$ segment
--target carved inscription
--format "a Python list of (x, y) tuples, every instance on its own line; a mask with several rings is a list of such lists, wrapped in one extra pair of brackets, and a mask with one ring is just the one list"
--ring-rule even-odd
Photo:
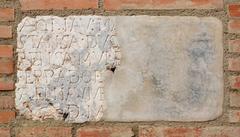
[(40, 17), (32, 18), (27, 17), (18, 25), (17, 51), (18, 55), (17, 74), (18, 79), (16, 85), (16, 106), (22, 115), (24, 115), (35, 120), (42, 120), (48, 118), (53, 118), (57, 120), (64, 120), (70, 122), (79, 123), (87, 121), (96, 121), (101, 119), (105, 108), (104, 103), (104, 73), (109, 70), (116, 68), (120, 63), (120, 52), (119, 45), (117, 42), (114, 24), (114, 20), (107, 17), (87, 16), (71, 16), (63, 18), (64, 17), (46, 16), (38, 16)]

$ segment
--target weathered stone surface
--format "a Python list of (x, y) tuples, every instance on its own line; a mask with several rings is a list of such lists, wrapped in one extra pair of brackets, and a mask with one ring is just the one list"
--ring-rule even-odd
[(102, 17), (80, 16), (72, 16), (64, 18), (52, 16), (38, 16), (40, 17), (32, 18), (27, 17), (18, 25), (18, 44), (17, 48), (18, 56), (17, 74), (18, 80), (16, 84), (16, 106), (20, 113), (34, 119), (39, 120), (49, 118), (53, 118), (59, 120), (63, 119), (70, 122), (75, 122), (96, 121), (101, 118), (104, 106), (103, 89), (104, 84), (103, 77), (103, 73), (109, 69), (114, 68), (119, 64), (119, 47), (115, 38), (114, 23), (108, 18)]
[(179, 121), (204, 121), (214, 119), (222, 114), (223, 92), (223, 62), (222, 31), (222, 23), (218, 20), (214, 18), (180, 17), (155, 17), (142, 16), (138, 17), (116, 17), (116, 28), (118, 41), (121, 48), (121, 52), (122, 58), (120, 67), (117, 68), (111, 80), (109, 80), (105, 90), (106, 109), (104, 115), (104, 119), (110, 121), (154, 121), (158, 120)]
[(18, 81), (16, 85), (16, 106), (20, 113), (30, 118), (41, 120), (47, 118), (63, 119), (69, 122), (75, 122), (96, 121), (100, 119), (111, 121), (138, 121), (159, 120), (182, 121), (201, 121), (213, 119), (222, 114), (223, 90), (223, 75), (222, 64), (223, 60), (222, 37), (222, 24), (216, 18), (176, 17), (127, 16), (104, 17), (90, 16), (72, 16), (64, 18), (51, 16), (41, 16), (34, 18), (26, 18), (18, 25), (18, 46), (17, 50), (18, 54)]

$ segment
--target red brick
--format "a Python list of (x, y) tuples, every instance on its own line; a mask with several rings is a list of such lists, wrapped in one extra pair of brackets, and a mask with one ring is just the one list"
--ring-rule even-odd
[(13, 73), (14, 67), (13, 61), (2, 61), (1, 59), (0, 64), (0, 73), (6, 74), (10, 74)]
[(15, 119), (15, 112), (11, 111), (7, 111), (9, 112), (0, 112), (0, 123), (6, 123), (10, 122)]
[(240, 76), (230, 76), (229, 79), (230, 85), (232, 89), (240, 89)]
[(9, 58), (13, 57), (13, 46), (11, 45), (0, 45), (0, 57), (11, 57)]
[(230, 93), (230, 106), (233, 107), (240, 107), (240, 93)]
[(15, 86), (14, 87), (14, 82), (4, 82), (0, 81), (0, 90), (14, 90)]
[(8, 128), (0, 128), (0, 137), (10, 137), (10, 129)]
[(72, 137), (71, 128), (67, 127), (26, 127), (24, 128), (18, 128), (17, 130), (16, 137)]
[(240, 17), (240, 4), (235, 4), (237, 3), (233, 4), (229, 4), (228, 7), (229, 16), (232, 17)]
[(112, 127), (86, 127), (78, 129), (77, 133), (77, 137), (114, 137), (112, 136), (121, 137), (132, 137), (133, 135), (132, 129), (131, 128), (115, 127), (116, 128)]
[(238, 40), (229, 40), (229, 52), (233, 52), (240, 53), (240, 39), (236, 39)]
[(209, 127), (203, 128), (185, 127), (149, 127), (145, 126), (139, 128), (139, 137), (238, 137), (240, 134), (240, 127)]
[(0, 25), (0, 38), (12, 38), (12, 27), (10, 26)]
[(10, 8), (0, 8), (0, 21), (13, 21), (14, 19), (14, 9)]
[(69, 9), (80, 9), (97, 8), (98, 6), (98, 0), (20, 0), (21, 5), (21, 9), (24, 11), (29, 10), (47, 10), (54, 9), (58, 10)]
[(10, 109), (14, 108), (14, 101), (13, 97), (9, 96), (0, 96), (0, 109)]
[(229, 122), (233, 123), (237, 123), (240, 122), (240, 110), (230, 110), (229, 113)]
[(240, 58), (230, 58), (228, 61), (228, 70), (233, 71), (240, 71)]
[(240, 33), (240, 20), (230, 20), (228, 24), (228, 31), (231, 33)]
[(206, 9), (223, 8), (223, 0), (184, 0), (178, 1), (180, 0), (150, 0), (152, 1), (146, 0), (104, 0), (104, 8), (108, 10), (112, 10), (129, 9)]

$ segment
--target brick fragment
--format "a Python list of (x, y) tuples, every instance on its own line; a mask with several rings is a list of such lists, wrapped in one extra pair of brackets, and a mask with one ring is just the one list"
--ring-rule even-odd
[(229, 122), (233, 123), (237, 123), (240, 122), (240, 110), (230, 110), (229, 113)]
[(236, 39), (238, 40), (229, 40), (229, 52), (231, 52), (240, 53), (240, 39)]
[(10, 129), (8, 128), (0, 128), (0, 137), (10, 137), (11, 136), (10, 133)]
[(80, 9), (97, 8), (98, 6), (98, 0), (20, 0), (21, 8), (23, 11), (32, 10), (49, 10), (53, 9), (57, 10), (70, 9)]
[(9, 82), (4, 82), (0, 81), (0, 91), (3, 90), (14, 90), (14, 86), (15, 88), (14, 83), (13, 81)]
[(232, 17), (240, 17), (240, 4), (238, 3), (232, 3), (234, 4), (229, 4), (228, 7), (229, 16)]
[(77, 133), (77, 137), (115, 137), (113, 136), (120, 137), (132, 137), (134, 135), (131, 128), (115, 127), (86, 127), (78, 129)]
[(14, 19), (14, 9), (12, 8), (0, 8), (0, 21), (13, 21)]
[(13, 97), (9, 96), (0, 96), (0, 109), (10, 109), (14, 108), (14, 101)]
[(235, 93), (230, 93), (230, 106), (233, 107), (240, 107), (240, 93), (234, 92)]
[(112, 10), (129, 9), (208, 9), (223, 8), (223, 0), (184, 0), (178, 1), (180, 0), (151, 0), (153, 1), (145, 0), (104, 0), (104, 8), (108, 10)]
[(0, 45), (0, 57), (7, 57), (12, 58), (13, 56), (13, 46), (11, 45)]
[(13, 73), (14, 69), (14, 65), (13, 61), (4, 61), (0, 60), (0, 73), (5, 74), (9, 74)]
[(230, 58), (228, 61), (228, 70), (233, 71), (240, 71), (240, 58)]
[(228, 32), (233, 33), (240, 33), (240, 20), (230, 20), (228, 24)]
[(10, 26), (0, 25), (0, 38), (12, 38), (12, 27)]
[(8, 123), (15, 119), (15, 112), (11, 111), (7, 111), (9, 112), (0, 112), (0, 123)]
[(240, 89), (240, 76), (230, 76), (229, 79), (230, 85), (232, 89)]
[(67, 127), (27, 127), (23, 128), (19, 128), (15, 131), (17, 131), (16, 136), (17, 137), (72, 137), (72, 135), (71, 128)]

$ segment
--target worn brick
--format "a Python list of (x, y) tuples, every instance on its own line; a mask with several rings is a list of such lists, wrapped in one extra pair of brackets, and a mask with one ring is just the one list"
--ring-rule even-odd
[(115, 127), (86, 127), (78, 129), (77, 133), (77, 137), (116, 137), (114, 136), (119, 137), (132, 137), (134, 135), (131, 128)]
[(233, 92), (235, 93), (230, 93), (230, 106), (233, 107), (240, 107), (240, 93), (238, 92)]
[(0, 96), (0, 109), (10, 109), (14, 108), (14, 101), (13, 97), (9, 96)]
[(8, 112), (0, 112), (0, 123), (6, 123), (10, 122), (15, 119), (15, 112), (11, 111), (6, 111)]
[(12, 8), (0, 8), (0, 21), (13, 21), (14, 19), (14, 9)]
[(240, 17), (240, 4), (238, 3), (232, 3), (234, 4), (229, 4), (228, 7), (229, 16), (232, 17)]
[(233, 52), (240, 53), (240, 39), (236, 39), (238, 40), (229, 40), (229, 52)]
[(139, 137), (235, 137), (239, 136), (240, 132), (240, 127), (208, 127), (204, 128), (190, 127), (150, 127), (144, 126), (146, 127), (140, 127), (139, 130)]
[(230, 76), (229, 79), (230, 85), (232, 89), (240, 89), (240, 76)]
[(230, 20), (228, 24), (228, 31), (231, 33), (240, 33), (240, 20)]
[(72, 135), (71, 128), (67, 127), (27, 127), (23, 128), (18, 128), (16, 133), (16, 137), (72, 137)]
[(0, 128), (0, 137), (10, 137), (11, 136), (10, 133), (10, 129), (8, 128)]
[(0, 38), (12, 38), (12, 27), (10, 26), (0, 25)]
[(14, 82), (13, 81), (7, 82), (0, 81), (0, 91), (3, 90), (13, 90), (15, 86), (14, 87)]
[(9, 74), (13, 73), (14, 69), (14, 65), (13, 61), (7, 60), (9, 61), (4, 61), (0, 60), (0, 73), (5, 74)]
[(240, 122), (240, 110), (230, 110), (229, 113), (229, 122), (234, 123)]
[(11, 45), (0, 45), (0, 57), (13, 57), (13, 46)]
[(72, 1), (66, 0), (20, 0), (21, 5), (21, 9), (24, 11), (29, 10), (47, 10), (54, 9), (58, 10), (69, 9), (84, 9), (93, 8), (97, 8), (98, 4), (98, 0), (70, 0)]
[(110, 10), (129, 9), (205, 9), (222, 8), (223, 6), (223, 0), (180, 0), (182, 1), (176, 0), (155, 0), (151, 1), (147, 0), (104, 0), (104, 5), (105, 9)]
[(240, 71), (240, 58), (230, 58), (228, 61), (228, 70), (233, 71)]

